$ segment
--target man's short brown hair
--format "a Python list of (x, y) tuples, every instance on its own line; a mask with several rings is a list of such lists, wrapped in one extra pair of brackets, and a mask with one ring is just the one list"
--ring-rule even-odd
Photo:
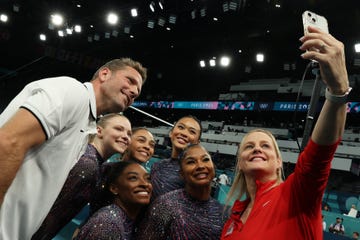
[(93, 76), (92, 80), (94, 80), (97, 76), (98, 78), (99, 71), (103, 69), (104, 68), (108, 68), (112, 71), (115, 71), (124, 69), (126, 67), (131, 67), (133, 68), (141, 75), (142, 79), (142, 84), (144, 84), (147, 77), (147, 69), (144, 67), (143, 67), (141, 63), (133, 60), (129, 58), (122, 58), (118, 59), (114, 59), (106, 63), (97, 70)]

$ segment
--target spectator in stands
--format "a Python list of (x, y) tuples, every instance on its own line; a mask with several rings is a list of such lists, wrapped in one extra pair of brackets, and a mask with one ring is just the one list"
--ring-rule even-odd
[(219, 189), (220, 186), (218, 185), (220, 184), (219, 181), (220, 181), (219, 178), (215, 177), (216, 178), (213, 178), (211, 185), (211, 197), (216, 198), (217, 198), (218, 193)]
[(329, 232), (336, 234), (344, 235), (345, 231), (345, 228), (343, 224), (342, 225), (343, 219), (344, 218), (337, 217), (336, 220), (336, 222), (331, 224), (329, 227)]
[(71, 170), (61, 191), (51, 209), (49, 213), (44, 220), (41, 226), (32, 238), (34, 240), (39, 239), (43, 240), (47, 239), (51, 239), (72, 219), (76, 216), (81, 209), (95, 197), (94, 195), (100, 191), (96, 188), (101, 188), (100, 166), (110, 157), (116, 153), (123, 153), (129, 145), (131, 136), (131, 125), (129, 120), (123, 115), (113, 113), (104, 116), (100, 118), (97, 124), (97, 133), (89, 143), (85, 152)]
[(358, 240), (359, 238), (359, 232), (353, 232), (352, 237), (352, 239)]
[(106, 181), (104, 194), (109, 196), (109, 198), (113, 200), (112, 204), (104, 207), (97, 211), (80, 230), (76, 238), (76, 239), (97, 240), (119, 239), (120, 240), (132, 239), (137, 218), (141, 213), (146, 205), (149, 204), (151, 195), (152, 187), (149, 174), (146, 171), (140, 164), (133, 162), (123, 162), (112, 163), (109, 171), (106, 175)]
[(0, 115), (0, 239), (28, 239), (32, 236), (48, 213), (63, 185), (71, 169), (86, 149), (88, 134), (97, 132), (95, 119), (102, 114), (123, 111), (132, 104), (134, 100), (140, 93), (143, 84), (146, 78), (146, 69), (139, 63), (127, 58), (113, 60), (100, 67), (94, 75), (91, 81), (83, 84), (75, 79), (68, 77), (60, 77), (44, 79), (30, 83), (17, 95)]
[[(232, 213), (223, 230), (221, 239), (225, 240), (234, 239), (268, 239), (289, 239), (289, 235), (294, 239), (308, 239), (317, 240), (323, 238), (321, 212), (321, 202), (327, 183), (330, 172), (332, 159), (343, 134), (346, 117), (346, 106), (347, 96), (350, 90), (346, 68), (343, 44), (330, 35), (310, 26), (309, 34), (301, 38), (302, 45), (300, 49), (319, 49), (319, 51), (309, 50), (302, 54), (303, 59), (312, 59), (318, 61), (322, 78), (327, 87), (326, 99), (314, 128), (311, 138), (306, 147), (299, 157), (294, 172), (284, 181), (282, 177), (282, 160), (279, 148), (274, 137), (270, 132), (260, 129), (251, 131), (244, 136), (239, 146), (237, 155), (236, 176), (227, 199), (236, 199), (232, 209)], [(243, 196), (246, 200), (240, 201)]]
[(122, 160), (125, 161), (134, 161), (138, 163), (144, 165), (153, 156), (155, 148), (156, 143), (153, 136), (151, 132), (145, 128), (141, 127), (140, 128), (136, 128), (132, 130), (131, 142), (129, 146), (125, 152), (124, 153)]
[(358, 209), (357, 211), (355, 204), (352, 204), (350, 209), (348, 213), (349, 214), (343, 214), (347, 216), (356, 218), (358, 213)]
[(211, 183), (215, 175), (214, 165), (209, 154), (204, 147), (199, 144), (195, 144), (187, 147), (179, 158), (180, 166), (180, 173), (184, 180), (185, 184), (185, 188), (172, 191), (164, 194), (155, 199), (149, 207), (144, 220), (139, 226), (139, 230), (135, 239), (140, 240), (144, 239), (149, 240), (181, 239), (202, 240), (206, 239), (211, 240), (218, 240), (224, 223), (223, 218), (223, 208), (220, 203), (216, 200), (210, 197), (211, 187)]
[(219, 177), (219, 183), (223, 185), (229, 185), (230, 183), (229, 177), (227, 176), (225, 172), (223, 172), (219, 175), (218, 179)]
[(151, 170), (151, 178), (153, 186), (153, 199), (163, 194), (173, 190), (179, 189), (184, 187), (184, 183), (179, 173), (180, 169), (178, 158), (179, 154), (190, 144), (199, 143), (201, 136), (202, 131), (202, 127), (200, 121), (196, 117), (189, 115), (181, 118), (176, 122), (174, 126), (170, 131), (169, 136), (171, 140), (172, 145), (172, 149), (171, 158), (162, 160), (153, 164)]
[(327, 226), (325, 219), (324, 221), (324, 217), (322, 214), (322, 221), (323, 231), (326, 231), (326, 224)]
[(323, 209), (321, 210), (326, 211), (331, 211), (329, 206), (326, 202), (323, 206)]

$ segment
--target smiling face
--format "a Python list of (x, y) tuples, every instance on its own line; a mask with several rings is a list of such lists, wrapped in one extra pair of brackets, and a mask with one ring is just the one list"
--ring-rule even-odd
[(140, 165), (136, 163), (130, 163), (124, 170), (110, 186), (110, 190), (119, 200), (122, 207), (127, 208), (136, 205), (144, 205), (149, 204), (152, 191), (152, 187), (149, 173)]
[(116, 153), (123, 153), (126, 149), (130, 143), (131, 139), (131, 125), (129, 121), (126, 117), (119, 115), (115, 114), (114, 116), (108, 119), (104, 122), (103, 126), (97, 126), (97, 135), (98, 141), (100, 141), (102, 145), (100, 152), (102, 152), (104, 158), (110, 157), (112, 155)]
[(112, 71), (108, 68), (104, 68), (99, 71), (99, 77), (101, 81), (101, 92), (103, 96), (102, 102), (106, 106), (101, 106), (109, 112), (119, 112), (123, 111), (132, 104), (139, 95), (141, 91), (142, 85), (142, 78), (140, 74), (132, 67), (127, 66), (120, 70)]
[(245, 136), (240, 146), (239, 152), (239, 156), (238, 168), (246, 175), (253, 175), (263, 177), (268, 180), (275, 180), (278, 176), (278, 172), (282, 165), (282, 161), (278, 153), (273, 139), (267, 134), (263, 132), (253, 132)]
[(174, 148), (181, 151), (182, 150), (187, 146), (190, 144), (194, 144), (199, 142), (200, 134), (201, 129), (199, 124), (195, 119), (188, 117), (183, 117), (185, 118), (181, 118), (175, 125), (174, 128), (170, 131), (169, 135), (172, 143), (173, 148)]
[(155, 147), (155, 141), (153, 136), (148, 130), (144, 129), (139, 129), (132, 133), (131, 142), (127, 150), (128, 159), (136, 160), (136, 161), (145, 163), (146, 162), (153, 156)]
[(184, 180), (186, 185), (189, 185), (194, 187), (205, 186), (210, 186), (211, 182), (215, 175), (214, 165), (209, 154), (202, 146), (198, 145), (194, 145), (189, 147), (189, 148), (182, 157), (180, 161), (181, 161), (180, 165), (181, 169), (180, 172)]

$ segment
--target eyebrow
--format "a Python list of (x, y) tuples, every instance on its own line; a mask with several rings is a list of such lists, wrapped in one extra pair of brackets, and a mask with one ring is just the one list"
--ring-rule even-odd
[(180, 122), (179, 123), (178, 125), (180, 125), (192, 130), (196, 131), (200, 131), (200, 130), (195, 128), (195, 127), (190, 126)]
[[(126, 76), (133, 84), (137, 85), (138, 92), (140, 93), (141, 92), (141, 88), (142, 84), (137, 81), (138, 80), (131, 76), (126, 75), (128, 76)], [(138, 84), (140, 84), (140, 88), (139, 89)]]
[[(200, 158), (205, 158), (206, 157), (211, 158), (209, 154), (204, 154), (200, 156), (202, 157)], [(189, 159), (193, 159), (196, 157), (190, 156), (189, 156), (185, 158), (185, 160)]]

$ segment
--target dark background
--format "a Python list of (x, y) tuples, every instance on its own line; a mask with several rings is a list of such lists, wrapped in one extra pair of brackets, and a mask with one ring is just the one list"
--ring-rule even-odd
[[(151, 12), (149, 6), (150, 1), (142, 0), (103, 1), (27, 0), (10, 1), (0, 0), (0, 12), (10, 15), (7, 23), (0, 22), (0, 92), (2, 105), (9, 101), (26, 83), (44, 77), (68, 75), (83, 81), (88, 81), (97, 68), (106, 60), (127, 56), (140, 61), (149, 69), (149, 76), (139, 100), (217, 100), (218, 95), (229, 90), (230, 85), (251, 79), (277, 78), (288, 77), (300, 80), (307, 62), (300, 58), (299, 41), (303, 31), (301, 15), (304, 10), (310, 10), (328, 18), (330, 32), (345, 44), (347, 57), (348, 70), (350, 74), (359, 73), (360, 69), (354, 65), (355, 59), (360, 58), (354, 51), (354, 44), (360, 41), (360, 1), (356, 0), (341, 1), (337, 0), (282, 0), (277, 1), (269, 0), (228, 0), (163, 0), (164, 10), (159, 9), (158, 1), (154, 1), (155, 5), (155, 13)], [(69, 35), (63, 38), (57, 37), (57, 31), (48, 29), (50, 15), (55, 12), (64, 13), (67, 25), (82, 24), (82, 33)], [(219, 58), (225, 54), (232, 58), (229, 68), (213, 67), (200, 68), (199, 62), (202, 58), (207, 61), (213, 57)], [(106, 13), (110, 10), (119, 14), (119, 23), (114, 28), (106, 24)], [(255, 53), (261, 50), (265, 55), (265, 62), (260, 64), (255, 62)], [(236, 9), (224, 12), (223, 3), (236, 4)], [(129, 11), (133, 7), (137, 7), (139, 14), (138, 18), (132, 18)], [(106, 32), (111, 34), (113, 30), (118, 31), (118, 37), (104, 38)], [(40, 33), (47, 33), (47, 42), (41, 42), (38, 37)], [(147, 28), (148, 20), (155, 20), (155, 29)], [(168, 22), (170, 14), (177, 17), (175, 25)], [(164, 18), (166, 22), (164, 28), (157, 24), (159, 18)], [(88, 37), (93, 38), (96, 33), (101, 38), (97, 41), (88, 42)], [(206, 17), (200, 17), (200, 9), (206, 9)], [(287, 71), (283, 69), (284, 63), (294, 67)], [(130, 34), (124, 33), (124, 27), (130, 27)], [(246, 66), (251, 67), (251, 73), (245, 72)], [(191, 18), (191, 11), (195, 11), (195, 19)], [(14, 5), (20, 9), (16, 13), (13, 9)], [(214, 21), (212, 17), (217, 17), (219, 21)], [(76, 4), (81, 4), (81, 8), (77, 8)], [(280, 4), (280, 9), (274, 6)], [(165, 27), (171, 27), (170, 32)]]

